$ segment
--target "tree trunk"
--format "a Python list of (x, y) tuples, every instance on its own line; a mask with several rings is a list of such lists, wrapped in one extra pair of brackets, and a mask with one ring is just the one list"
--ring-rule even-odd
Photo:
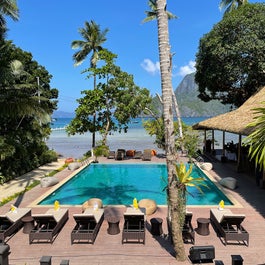
[(176, 176), (175, 162), (176, 158), (174, 129), (172, 93), (171, 58), (170, 48), (169, 44), (168, 19), (166, 12), (166, 0), (157, 0), (157, 14), (158, 32), (159, 52), (161, 76), (163, 107), (163, 112), (165, 132), (165, 147), (167, 164), (168, 180), (168, 209), (169, 221), (171, 221), (172, 237), (176, 254), (176, 259), (182, 261), (186, 259), (184, 244), (182, 238), (182, 228), (179, 223), (178, 218), (178, 213), (180, 210), (178, 206), (178, 191), (174, 184), (176, 184), (174, 176)]

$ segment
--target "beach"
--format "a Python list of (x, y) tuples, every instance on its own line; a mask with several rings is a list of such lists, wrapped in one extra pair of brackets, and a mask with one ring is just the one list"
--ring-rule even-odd
[[(52, 132), (50, 136), (47, 140), (47, 144), (49, 148), (56, 151), (60, 156), (64, 157), (68, 157), (81, 158), (87, 151), (91, 150), (92, 144), (92, 135), (90, 132), (80, 135), (68, 136), (64, 128), (71, 122), (71, 118), (58, 118), (53, 122), (52, 127)], [(138, 118), (133, 120), (131, 124), (129, 124), (129, 128), (127, 133), (112, 132), (108, 137), (107, 145), (109, 146), (110, 150), (114, 151), (120, 148), (127, 150), (137, 150), (142, 151), (145, 149), (153, 149), (157, 151), (157, 153), (164, 153), (164, 151), (160, 149), (154, 144), (155, 138), (149, 135), (145, 130), (143, 126), (143, 122), (148, 118)], [(207, 118), (205, 117), (192, 117), (190, 118), (183, 118), (183, 120), (187, 125), (192, 125)], [(217, 131), (215, 133), (215, 145), (216, 149), (220, 149), (222, 145), (222, 133)], [(237, 142), (237, 135), (226, 133), (226, 141), (232, 141)], [(100, 141), (102, 138), (98, 132), (96, 135), (96, 142)]]

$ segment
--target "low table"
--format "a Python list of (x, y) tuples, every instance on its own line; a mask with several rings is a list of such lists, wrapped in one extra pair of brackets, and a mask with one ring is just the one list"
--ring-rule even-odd
[(26, 216), (22, 218), (22, 221), (24, 225), (23, 232), (23, 233), (27, 234), (31, 233), (30, 232), (34, 227), (34, 220), (32, 216)]
[(197, 221), (197, 227), (196, 232), (200, 235), (201, 235), (205, 236), (210, 234), (209, 226), (210, 222), (210, 219), (208, 218), (198, 218)]
[(163, 223), (163, 219), (159, 218), (153, 218), (150, 220), (151, 226), (151, 234), (153, 235), (157, 235), (159, 236), (163, 234), (162, 223)]
[(109, 226), (107, 230), (109, 235), (115, 235), (120, 233), (119, 223), (120, 219), (119, 217), (109, 216), (111, 217), (107, 217), (108, 224)]

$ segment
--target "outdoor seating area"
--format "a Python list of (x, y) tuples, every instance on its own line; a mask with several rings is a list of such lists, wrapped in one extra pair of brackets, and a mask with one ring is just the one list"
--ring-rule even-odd
[(35, 224), (34, 228), (30, 231), (29, 236), (29, 244), (36, 242), (40, 243), (41, 242), (48, 242), (52, 243), (54, 239), (60, 231), (68, 219), (69, 218), (68, 213), (68, 209), (62, 209), (62, 208), (57, 210), (53, 209), (49, 209), (45, 214), (41, 214), (33, 215), (32, 216), (34, 220)]
[(210, 219), (212, 224), (216, 230), (217, 231), (217, 235), (224, 240), (224, 244), (226, 245), (231, 241), (235, 242), (242, 243), (248, 246), (249, 244), (249, 234), (246, 230), (242, 225), (243, 220), (245, 219), (245, 215), (243, 214), (235, 214), (229, 209), (220, 210), (218, 209), (211, 209), (210, 212)]
[(32, 215), (31, 214), (31, 209), (29, 208), (16, 208), (12, 209), (5, 214), (4, 215), (0, 215), (0, 242), (5, 242), (5, 239), (11, 236), (20, 229), (23, 225), (23, 220), (22, 222), (23, 217)]
[(151, 161), (152, 157), (157, 155), (157, 154), (156, 150), (150, 149), (144, 149), (143, 151), (131, 149), (126, 150), (124, 149), (118, 149), (115, 151), (109, 151), (107, 158), (110, 159), (119, 160), (138, 159), (145, 161)]
[[(47, 210), (40, 206), (30, 207), (31, 215), (34, 220), (34, 229), (27, 234), (22, 228), (18, 230), (6, 241), (10, 246), (10, 258), (15, 265), (18, 259), (25, 263), (29, 262), (23, 257), (27, 255), (36, 261), (30, 263), (35, 264), (39, 261), (41, 256), (47, 254), (53, 256), (53, 264), (59, 264), (60, 259), (67, 259), (72, 264), (82, 264), (82, 260), (77, 252), (88, 258), (93, 255), (96, 262), (108, 262), (107, 256), (112, 255), (119, 257), (126, 251), (129, 257), (138, 257), (137, 260), (140, 264), (147, 257), (158, 260), (156, 264), (171, 264), (174, 260), (172, 242), (168, 236), (167, 207), (156, 205), (156, 211), (148, 215), (147, 208), (140, 207), (137, 210), (127, 205), (116, 207), (102, 204), (103, 198), (88, 198), (86, 202), (91, 201), (90, 205), (82, 211), (82, 205), (73, 207), (71, 206), (66, 208), (61, 206), (60, 210), (68, 211), (68, 217), (64, 224), (60, 225), (60, 229), (52, 239), (42, 238), (34, 239), (32, 243), (26, 240), (32, 235), (37, 223), (37, 217), (51, 217), (56, 210), (52, 208)], [(262, 224), (263, 218), (250, 208), (238, 194), (238, 189), (242, 192), (243, 185), (240, 178), (237, 178), (240, 187), (235, 190), (229, 190), (244, 207), (242, 208), (225, 206), (224, 210), (218, 210), (218, 205), (214, 207), (188, 207), (182, 232), (183, 239), (187, 256), (191, 247), (195, 246), (195, 254), (203, 248), (198, 246), (208, 247), (210, 243), (215, 249), (215, 262), (223, 260), (223, 264), (229, 264), (232, 255), (240, 255), (244, 260), (248, 259), (254, 248), (258, 249), (264, 237), (259, 235), (261, 230), (265, 228)], [(223, 220), (227, 220), (228, 212), (234, 218), (238, 216), (242, 219), (238, 222), (232, 219), (232, 225), (224, 225), (226, 221), (222, 221), (219, 228), (214, 222), (214, 218), (218, 219), (215, 212), (225, 215)], [(38, 197), (43, 190), (38, 187), (25, 195), (21, 207), (27, 207), (34, 196)], [(97, 230), (88, 231), (93, 225), (89, 227), (85, 218), (87, 214), (99, 224)], [(26, 218), (21, 227), (31, 225), (31, 219)], [(54, 222), (44, 221), (50, 228), (54, 227)], [(99, 221), (93, 214), (103, 212)], [(233, 225), (232, 240), (226, 230), (230, 230)], [(225, 233), (222, 237), (218, 229), (224, 229)], [(1, 210), (1, 216), (5, 215), (3, 210), (9, 207), (5, 206)], [(109, 253), (104, 257), (98, 253)], [(24, 251), (20, 250), (19, 245), (23, 245)], [(40, 230), (36, 237), (42, 237)], [(219, 167), (215, 162), (214, 171)], [(190, 259), (182, 264), (190, 264)], [(93, 209), (97, 201), (97, 210)], [(79, 238), (73, 240), (74, 234)], [(239, 231), (240, 237), (236, 232), (238, 227)], [(249, 246), (249, 237), (252, 238)], [(56, 253), (62, 253), (59, 257)], [(261, 260), (257, 256), (255, 260)], [(248, 245), (246, 249), (243, 244)], [(38, 249), (41, 243), (41, 250)], [(48, 242), (53, 244), (44, 244)]]
[(94, 244), (97, 235), (104, 218), (104, 210), (102, 209), (96, 209), (96, 210), (89, 208), (88, 208), (81, 214), (74, 214), (73, 217), (75, 220), (76, 224), (74, 228), (71, 233), (71, 244), (76, 243), (85, 242)]
[(193, 227), (192, 222), (193, 213), (191, 212), (186, 211), (184, 223), (183, 227), (182, 232), (183, 241), (186, 243), (192, 243), (194, 246), (195, 242), (195, 232)]
[(124, 214), (124, 224), (122, 234), (122, 244), (127, 243), (141, 243), (145, 244), (145, 234), (146, 226), (145, 222), (146, 222), (145, 216), (145, 212), (141, 209), (127, 208), (126, 212)]

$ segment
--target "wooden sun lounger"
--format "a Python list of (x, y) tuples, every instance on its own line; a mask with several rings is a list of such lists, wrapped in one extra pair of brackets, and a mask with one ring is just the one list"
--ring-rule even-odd
[(137, 159), (142, 159), (143, 154), (142, 151), (135, 151), (134, 157), (132, 158)]
[(89, 208), (87, 209), (86, 209), (84, 213), (80, 214), (74, 214), (73, 216), (75, 220), (76, 224), (74, 228), (71, 233), (71, 244), (75, 243), (85, 243), (85, 242), (94, 244), (94, 242), (97, 236), (99, 230), (104, 219), (104, 211), (103, 209), (99, 209), (95, 210)]
[(52, 243), (64, 225), (67, 221), (69, 216), (68, 211), (68, 209), (60, 209), (58, 210), (50, 209), (44, 214), (32, 215), (33, 218), (35, 223), (35, 227), (30, 231), (29, 236), (29, 242), (30, 244), (36, 241), (40, 243), (41, 242), (48, 242)]
[(128, 208), (126, 212), (124, 214), (124, 224), (122, 234), (122, 244), (125, 243), (141, 243), (145, 244), (145, 214), (140, 209), (136, 210), (132, 209), (133, 208)]
[(195, 232), (191, 222), (193, 214), (191, 213), (193, 212), (186, 212), (185, 217), (184, 223), (183, 227), (182, 232), (183, 241), (189, 243), (187, 242), (191, 242), (193, 245), (195, 242)]
[(149, 149), (145, 149), (143, 152), (142, 160), (147, 161), (151, 161), (152, 155), (152, 151)]
[(211, 209), (210, 212), (210, 219), (213, 226), (216, 230), (219, 237), (224, 239), (225, 246), (226, 245), (227, 245), (229, 241), (233, 241), (242, 242), (246, 245), (248, 246), (249, 244), (249, 234), (241, 224), (245, 218), (245, 215), (239, 214), (233, 214), (230, 209), (219, 210), (217, 209)]
[(31, 209), (29, 208), (18, 208), (13, 212), (10, 211), (3, 215), (0, 215), (0, 242), (4, 242), (6, 238), (11, 236), (20, 229), (23, 225), (22, 218), (26, 216), (30, 216), (31, 214)]

